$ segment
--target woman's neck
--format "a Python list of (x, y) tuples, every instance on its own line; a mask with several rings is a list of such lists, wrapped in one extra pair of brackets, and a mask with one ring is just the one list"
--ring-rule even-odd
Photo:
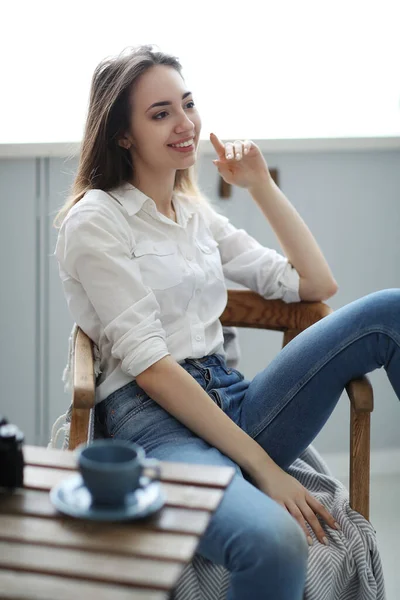
[(159, 212), (172, 219), (175, 220), (174, 208), (172, 202), (176, 170), (168, 176), (162, 179), (151, 176), (147, 177), (143, 175), (135, 178), (132, 184), (143, 193), (154, 201)]

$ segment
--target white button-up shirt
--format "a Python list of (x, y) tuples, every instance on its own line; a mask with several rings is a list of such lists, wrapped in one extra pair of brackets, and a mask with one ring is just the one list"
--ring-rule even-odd
[(197, 358), (217, 352), (223, 354), (223, 331), (219, 318), (226, 306), (227, 296), (225, 277), (246, 287), (269, 299), (282, 299), (286, 302), (299, 302), (299, 275), (286, 258), (271, 249), (264, 247), (242, 229), (238, 229), (206, 202), (174, 193), (173, 203), (177, 218), (177, 224), (158, 212), (155, 202), (129, 183), (111, 191), (91, 190), (70, 210), (60, 229), (55, 252), (65, 295), (72, 318), (100, 349), (101, 373), (97, 381), (96, 398), (97, 403), (133, 379), (151, 365), (169, 354), (178, 362), (190, 357)]

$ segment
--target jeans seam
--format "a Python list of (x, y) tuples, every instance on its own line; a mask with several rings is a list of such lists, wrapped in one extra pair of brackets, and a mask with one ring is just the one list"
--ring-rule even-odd
[(397, 336), (393, 335), (393, 331), (387, 329), (381, 326), (376, 326), (369, 328), (361, 334), (359, 332), (346, 339), (335, 351), (328, 354), (325, 359), (309, 370), (302, 380), (299, 382), (287, 393), (286, 398), (275, 411), (269, 414), (259, 425), (255, 430), (248, 434), (254, 439), (268, 426), (293, 398), (310, 380), (313, 376), (325, 366), (328, 362), (352, 343), (372, 333), (383, 333), (389, 336), (396, 344), (400, 345), (400, 340), (395, 339)]

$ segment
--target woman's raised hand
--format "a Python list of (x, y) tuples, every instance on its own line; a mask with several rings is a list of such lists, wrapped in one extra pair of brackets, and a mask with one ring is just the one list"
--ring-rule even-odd
[(256, 144), (250, 140), (222, 143), (214, 133), (210, 133), (210, 140), (219, 158), (213, 161), (217, 168), (220, 174), (227, 183), (248, 189), (262, 183), (270, 181), (270, 176), (267, 164), (260, 150)]

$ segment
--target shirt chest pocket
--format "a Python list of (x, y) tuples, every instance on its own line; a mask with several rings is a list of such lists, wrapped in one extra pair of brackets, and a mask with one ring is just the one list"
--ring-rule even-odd
[(224, 281), (224, 277), (220, 255), (218, 247), (220, 245), (211, 237), (204, 240), (196, 240), (196, 244), (200, 251), (201, 258), (205, 272), (212, 272), (219, 280)]
[(132, 251), (132, 259), (137, 261), (142, 275), (143, 281), (150, 288), (156, 290), (164, 290), (175, 286), (181, 283), (183, 277), (182, 270), (176, 246), (172, 242), (166, 241), (160, 242), (144, 241), (138, 243)]

